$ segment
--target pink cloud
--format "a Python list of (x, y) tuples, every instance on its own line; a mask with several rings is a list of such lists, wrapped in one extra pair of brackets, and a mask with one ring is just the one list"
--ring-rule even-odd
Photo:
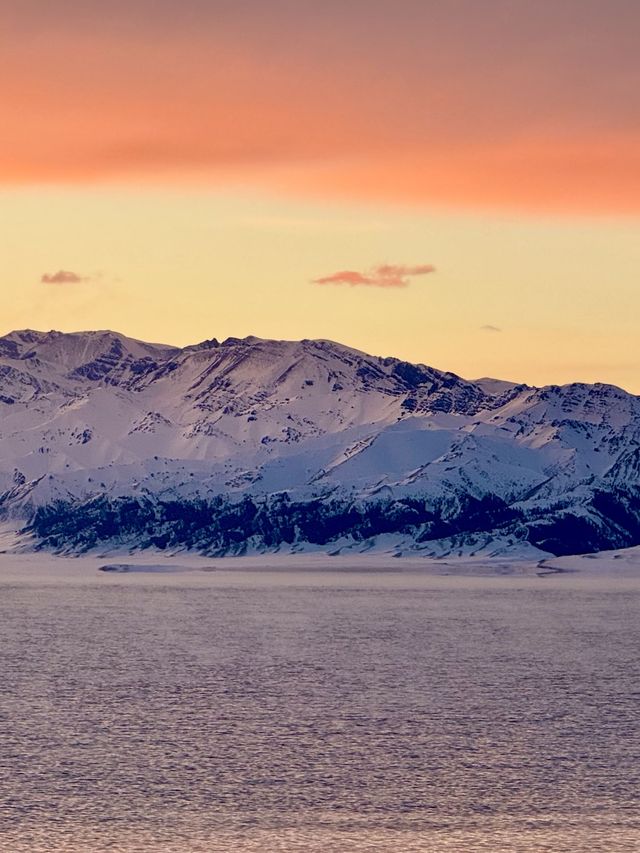
[(50, 284), (74, 284), (86, 282), (90, 280), (90, 277), (82, 276), (72, 271), (60, 270), (52, 274), (46, 273), (41, 276), (41, 283)]
[(367, 286), (389, 288), (406, 288), (413, 277), (420, 276), (435, 272), (435, 268), (432, 264), (409, 265), (399, 265), (383, 264), (375, 267), (365, 272), (350, 270), (344, 270), (312, 280), (312, 283), (323, 285), (329, 284), (355, 286)]

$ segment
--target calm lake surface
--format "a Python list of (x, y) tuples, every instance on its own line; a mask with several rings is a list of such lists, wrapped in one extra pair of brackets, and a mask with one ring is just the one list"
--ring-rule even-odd
[(633, 579), (583, 578), (577, 575), (537, 577), (437, 577), (412, 573), (238, 572), (110, 575), (91, 570), (45, 574), (0, 573), (0, 850), (15, 853), (61, 851), (72, 853), (212, 853), (232, 851), (554, 851), (640, 851), (640, 581)]

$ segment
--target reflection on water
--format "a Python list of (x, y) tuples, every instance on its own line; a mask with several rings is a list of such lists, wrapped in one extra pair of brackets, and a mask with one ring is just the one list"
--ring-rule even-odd
[(412, 579), (395, 575), (353, 576), (344, 581), (337, 575), (212, 575), (105, 576), (62, 582), (0, 582), (0, 848), (13, 853), (65, 851), (76, 853), (226, 853), (230, 851), (554, 851), (640, 851), (640, 621), (640, 584), (580, 583), (565, 579)]

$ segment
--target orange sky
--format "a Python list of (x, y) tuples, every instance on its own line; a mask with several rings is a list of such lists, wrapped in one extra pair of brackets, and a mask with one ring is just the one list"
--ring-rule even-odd
[(636, 104), (640, 73), (636, 37), (640, 29), (640, 8), (635, 0), (542, 2), (454, 0), (444, 4), (426, 0), (329, 2), (162, 0), (113, 3), (23, 0), (18, 9), (2, 11), (0, 101), (3, 105), (3, 130), (0, 142), (0, 181), (9, 184), (115, 181), (234, 181), (312, 193), (423, 204), (633, 214), (640, 208), (640, 128)]

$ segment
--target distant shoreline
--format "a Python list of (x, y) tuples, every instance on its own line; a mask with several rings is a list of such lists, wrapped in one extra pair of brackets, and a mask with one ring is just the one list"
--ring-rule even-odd
[(206, 557), (191, 553), (140, 552), (135, 554), (95, 554), (76, 556), (59, 556), (46, 552), (0, 553), (0, 578), (29, 576), (78, 578), (137, 575), (199, 575), (218, 574), (235, 575), (243, 573), (261, 574), (276, 573), (291, 575), (325, 574), (374, 576), (378, 575), (487, 578), (548, 578), (561, 575), (640, 577), (640, 547), (621, 551), (533, 560), (482, 557), (435, 558), (409, 556), (398, 558), (385, 554), (330, 556), (324, 553), (306, 554), (270, 554), (235, 557)]

